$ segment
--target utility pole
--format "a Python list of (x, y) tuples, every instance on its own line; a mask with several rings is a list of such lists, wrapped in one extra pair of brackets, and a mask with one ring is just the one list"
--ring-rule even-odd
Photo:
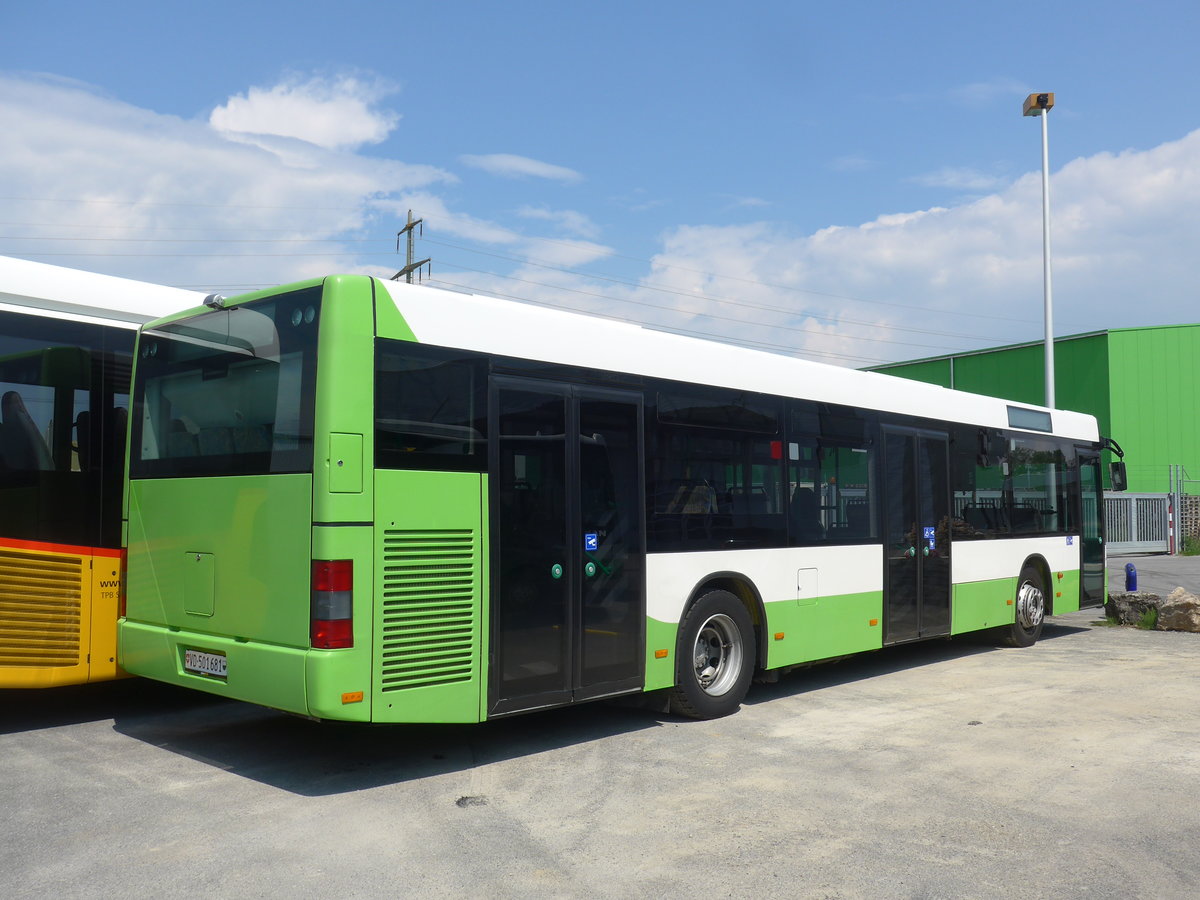
[(407, 236), (407, 244), (406, 265), (390, 279), (399, 281), (403, 277), (407, 283), (412, 283), (414, 272), (431, 263), (430, 257), (414, 263), (414, 229), (420, 227), (420, 233), (423, 237), (423, 219), (414, 220), (411, 208), (408, 212), (407, 224), (397, 233), (397, 242), (396, 249), (399, 253), (401, 236)]
[(1044, 308), (1045, 406), (1055, 408), (1055, 374), (1052, 305), (1050, 238), (1049, 174), (1047, 124), (1049, 111), (1054, 105), (1054, 92), (1030, 94), (1023, 103), (1023, 116), (1036, 116), (1041, 117), (1042, 150), (1043, 267), (1044, 271)]

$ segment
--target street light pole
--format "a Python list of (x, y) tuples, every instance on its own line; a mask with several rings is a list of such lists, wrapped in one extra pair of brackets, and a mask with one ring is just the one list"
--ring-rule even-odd
[(1050, 236), (1048, 134), (1047, 120), (1049, 111), (1054, 105), (1054, 93), (1034, 93), (1027, 97), (1023, 106), (1023, 116), (1040, 116), (1042, 135), (1042, 199), (1043, 233), (1045, 378), (1045, 406), (1053, 408), (1055, 404), (1055, 381)]

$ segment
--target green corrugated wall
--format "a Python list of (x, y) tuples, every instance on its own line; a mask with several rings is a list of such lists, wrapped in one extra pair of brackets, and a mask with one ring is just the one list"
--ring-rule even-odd
[[(1169, 466), (1182, 464), (1191, 478), (1200, 478), (1200, 324), (1116, 330), (1110, 332), (1110, 387), (1113, 436), (1125, 450), (1131, 490), (1161, 492), (1169, 490)], [(1190, 486), (1192, 493), (1200, 493), (1199, 483)]]
[[(1101, 434), (1115, 438), (1125, 451), (1131, 491), (1164, 492), (1169, 489), (1169, 466), (1182, 464), (1198, 483), (1191, 488), (1200, 494), (1200, 325), (1186, 325), (1123, 329), (1060, 339), (1055, 341), (1056, 406), (1087, 413), (1097, 417)], [(1044, 402), (1044, 350), (1040, 343), (948, 357), (926, 359), (874, 367), (875, 371), (1036, 405)]]

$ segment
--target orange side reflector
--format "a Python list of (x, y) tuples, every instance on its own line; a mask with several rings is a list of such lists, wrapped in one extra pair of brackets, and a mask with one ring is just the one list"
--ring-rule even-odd
[(1062, 594), (1061, 592), (1056, 592), (1056, 598), (1061, 598)]
[(1064, 577), (1064, 573), (1060, 572), (1058, 573), (1057, 574), (1057, 579), (1061, 581)]
[(878, 619), (870, 619), (869, 622), (869, 626), (874, 627), (878, 625), (879, 621)]
[(778, 641), (783, 640), (785, 636), (785, 632), (778, 632), (774, 634), (774, 639)]
[(342, 703), (345, 704), (362, 702), (364, 698), (364, 694), (361, 690), (356, 692), (348, 692), (342, 694)]
[(1006, 601), (1008, 606), (1009, 604), (1010, 606), (1014, 604), (1014, 600), (1010, 599)]
[(668, 649), (657, 649), (654, 654), (656, 659), (662, 659), (667, 658), (668, 654)]

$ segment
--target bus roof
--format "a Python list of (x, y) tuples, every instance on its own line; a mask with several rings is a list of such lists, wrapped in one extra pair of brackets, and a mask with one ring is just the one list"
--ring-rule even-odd
[(605, 318), (495, 298), (391, 281), (382, 281), (418, 342), (535, 360), (764, 393), (803, 397), (819, 401), (996, 428), (1026, 430), (1010, 421), (1009, 407), (1050, 413), (1056, 435), (1094, 443), (1100, 439), (1095, 418), (1087, 414), (1023, 404), (873, 372), (866, 372), (667, 332)]
[(128, 327), (134, 327), (172, 312), (200, 305), (204, 295), (193, 291), (50, 265), (0, 255), (0, 308), (15, 312), (40, 314)]

